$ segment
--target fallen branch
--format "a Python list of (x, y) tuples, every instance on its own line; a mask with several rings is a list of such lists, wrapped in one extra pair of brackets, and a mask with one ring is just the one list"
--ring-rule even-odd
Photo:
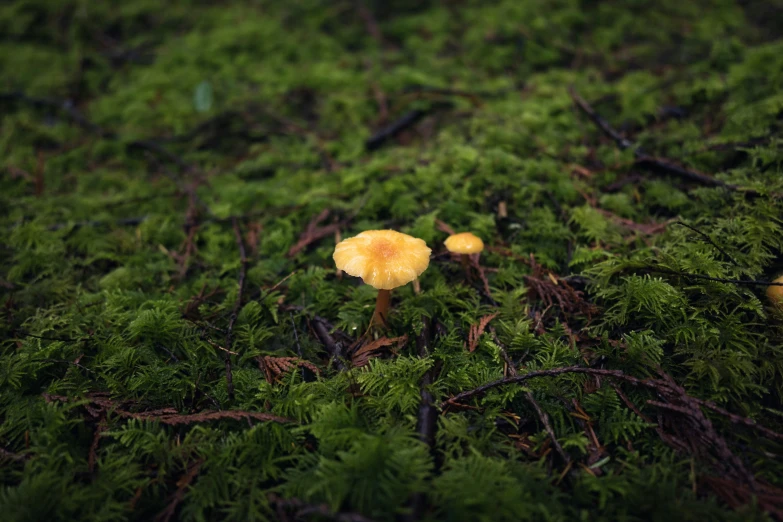
[(675, 175), (683, 179), (711, 187), (720, 187), (735, 191), (743, 192), (748, 195), (759, 196), (756, 190), (742, 188), (736, 185), (730, 184), (705, 174), (676, 164), (669, 159), (655, 157), (645, 153), (631, 141), (625, 138), (594, 110), (592, 106), (573, 89), (569, 87), (569, 93), (575, 104), (605, 135), (613, 140), (621, 150), (632, 149), (635, 159), (635, 164), (650, 171)]
[(316, 321), (322, 323), (326, 328), (328, 332), (332, 332), (346, 343), (351, 344), (355, 341), (353, 338), (345, 332), (335, 327), (330, 321), (323, 317), (307, 312), (306, 308), (301, 306), (281, 303), (279, 308), (284, 311), (291, 312), (298, 312), (303, 313), (310, 323)]
[(374, 134), (365, 142), (365, 146), (368, 151), (372, 151), (378, 149), (388, 141), (396, 136), (403, 131), (413, 126), (426, 115), (425, 111), (418, 109), (414, 109), (404, 114), (399, 118), (381, 129)]
[(728, 259), (731, 263), (740, 268), (742, 268), (736, 260), (731, 256), (704, 232), (691, 225), (688, 224), (681, 221), (675, 221), (671, 224), (679, 225), (685, 227), (698, 234), (702, 237), (711, 245)]
[(261, 421), (276, 422), (282, 424), (296, 422), (292, 419), (288, 418), (266, 413), (237, 410), (231, 410), (209, 411), (192, 414), (162, 413), (171, 411), (167, 409), (160, 412), (146, 413), (118, 412), (121, 416), (141, 420), (157, 421), (169, 425), (191, 424), (195, 423), (229, 419), (234, 420), (240, 420), (251, 419)]
[(108, 427), (104, 417), (98, 424), (95, 429), (92, 443), (89, 450), (88, 457), (88, 469), (90, 473), (94, 472), (97, 459), (97, 453), (101, 435)]
[(178, 480), (177, 484), (178, 488), (171, 498), (165, 509), (155, 518), (155, 522), (168, 522), (174, 515), (178, 506), (182, 500), (187, 489), (196, 477), (204, 460), (199, 460), (190, 464), (186, 470), (185, 474)]
[(103, 393), (94, 393), (82, 399), (56, 395), (43, 394), (44, 399), (48, 402), (56, 401), (63, 402), (79, 402), (86, 399), (85, 407), (92, 418), (100, 419), (110, 412), (124, 418), (151, 421), (156, 421), (169, 425), (190, 424), (194, 423), (228, 419), (237, 420), (250, 419), (282, 423), (295, 423), (296, 420), (267, 413), (238, 410), (211, 410), (190, 414), (180, 414), (175, 408), (165, 408), (156, 410), (137, 412), (129, 411), (123, 407), (128, 401), (120, 402), (113, 400)]
[(293, 257), (312, 243), (333, 234), (346, 224), (342, 222), (333, 223), (325, 226), (319, 226), (320, 223), (328, 217), (330, 213), (330, 209), (324, 209), (309, 222), (306, 228), (302, 233), (297, 243), (290, 248), (286, 257)]
[[(611, 378), (654, 391), (667, 402), (651, 401), (651, 405), (664, 408), (684, 415), (675, 426), (678, 437), (670, 441), (671, 436), (664, 439), (679, 449), (683, 449), (682, 440), (691, 435), (690, 446), (693, 451), (699, 450), (705, 453), (712, 451), (716, 454), (718, 464), (724, 472), (741, 479), (752, 487), (756, 482), (742, 463), (729, 449), (725, 441), (715, 430), (711, 422), (700, 409), (701, 405), (728, 417), (731, 422), (744, 425), (757, 430), (776, 440), (783, 440), (783, 435), (758, 425), (755, 420), (739, 417), (707, 401), (692, 397), (669, 376), (661, 372), (661, 379), (641, 379), (628, 375), (621, 371), (575, 366), (533, 371), (526, 374), (497, 380), (467, 391), (462, 392), (441, 403), (441, 410), (456, 405), (468, 399), (483, 394), (492, 389), (509, 384), (518, 384), (537, 377), (551, 377), (565, 374), (578, 373)], [(689, 433), (688, 428), (697, 434)]]
[(651, 272), (656, 273), (666, 274), (679, 276), (687, 278), (698, 279), (716, 282), (726, 283), (750, 286), (783, 286), (783, 282), (778, 282), (762, 280), (741, 280), (735, 279), (719, 278), (697, 274), (692, 274), (666, 269), (649, 266), (642, 267), (643, 268)]
[[(571, 460), (558, 441), (553, 429), (548, 415), (543, 410), (533, 396), (532, 392), (528, 391), (525, 394), (527, 399), (536, 411), (555, 449), (566, 464), (570, 464)], [(513, 377), (518, 376), (518, 373), (506, 350), (500, 342), (494, 327), (492, 327), (491, 331), (494, 340), (506, 365), (509, 374)]]
[(232, 222), (235, 238), (239, 251), (241, 264), (238, 279), (238, 292), (229, 321), (226, 334), (226, 344), (225, 367), (228, 395), (231, 401), (234, 395), (233, 377), (231, 365), (230, 352), (232, 345), (233, 330), (241, 305), (244, 290), (247, 265), (247, 259), (244, 244), (238, 222), (235, 217)]
[[(435, 437), (437, 426), (437, 411), (434, 402), (434, 398), (428, 388), (435, 381), (434, 369), (429, 369), (423, 376), (420, 385), (420, 396), (421, 400), (417, 418), (417, 432), (421, 441), (427, 444), (431, 451), (434, 451), (435, 443)], [(427, 358), (430, 354), (430, 346), (432, 342), (433, 335), (431, 321), (429, 318), (423, 317), (423, 327), (421, 332), (416, 339), (417, 351), (420, 358)]]
[(311, 322), (312, 327), (316, 335), (324, 346), (332, 361), (339, 370), (342, 371), (346, 369), (346, 367), (342, 360), (343, 354), (343, 344), (335, 341), (330, 333), (326, 323), (318, 319), (312, 319)]
[[(419, 440), (426, 444), (434, 460), (436, 456), (436, 441), (438, 414), (433, 396), (429, 388), (435, 380), (437, 369), (433, 367), (426, 371), (420, 380), (420, 402), (417, 417), (417, 432)], [(433, 337), (432, 320), (426, 316), (422, 316), (423, 327), (416, 339), (417, 351), (420, 358), (430, 357)], [(422, 519), (428, 503), (426, 493), (420, 492), (414, 494), (411, 500), (411, 513), (407, 520), (417, 521)], [(435, 460), (436, 468), (439, 462)]]

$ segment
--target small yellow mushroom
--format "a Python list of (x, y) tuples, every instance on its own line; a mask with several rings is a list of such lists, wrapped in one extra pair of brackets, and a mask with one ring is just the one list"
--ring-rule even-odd
[(352, 276), (362, 278), (365, 283), (379, 289), (372, 323), (381, 325), (385, 324), (390, 302), (390, 290), (408, 283), (414, 280), (428, 268), (431, 250), (423, 240), (392, 230), (369, 230), (361, 233), (354, 237), (346, 239), (337, 244), (333, 256), (337, 268)]
[(460, 255), (462, 265), (466, 272), (466, 276), (470, 279), (469, 260), (469, 255), (474, 254), (478, 254), (484, 250), (484, 242), (477, 236), (469, 232), (450, 235), (444, 243), (446, 247), (449, 251)]
[[(783, 286), (769, 285), (766, 292), (768, 298), (774, 306), (783, 311)], [(783, 283), (783, 274), (777, 278), (772, 281), (775, 283)]]

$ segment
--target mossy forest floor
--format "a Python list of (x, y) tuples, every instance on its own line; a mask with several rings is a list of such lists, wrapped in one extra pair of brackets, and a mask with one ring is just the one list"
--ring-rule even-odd
[[(783, 5), (782, 1), (631, 0), (378, 1), (16, 0), (0, 5), (0, 516), (3, 521), (235, 521), (268, 520), (412, 521), (781, 520), (783, 511), (783, 318), (766, 297), (769, 282), (783, 270)], [(331, 256), (336, 242), (366, 229), (396, 229), (424, 239), (434, 252), (417, 294), (411, 284), (393, 291), (388, 328), (367, 333), (377, 290), (336, 271)], [(469, 277), (442, 247), (449, 230), (475, 232), (487, 245)]]

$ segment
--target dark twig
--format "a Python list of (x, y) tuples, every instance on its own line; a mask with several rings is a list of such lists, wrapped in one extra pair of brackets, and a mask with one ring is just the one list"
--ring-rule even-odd
[(562, 446), (559, 442), (553, 429), (549, 418), (547, 414), (540, 406), (533, 396), (532, 392), (528, 391), (525, 394), (528, 401), (534, 408), (557, 452), (566, 464), (570, 464), (571, 460), (568, 454), (564, 450)]
[(303, 250), (312, 243), (333, 234), (347, 223), (347, 221), (337, 222), (323, 226), (319, 225), (330, 215), (330, 209), (325, 209), (315, 216), (314, 216), (300, 236), (299, 241), (289, 249), (287, 256), (292, 257)]
[[(664, 441), (678, 451), (710, 456), (717, 472), (748, 487), (753, 491), (765, 486), (758, 482), (753, 474), (745, 465), (729, 448), (727, 441), (719, 434), (710, 420), (701, 409), (702, 405), (722, 414), (729, 413), (713, 404), (708, 407), (705, 401), (692, 397), (666, 373), (659, 369), (660, 378), (641, 379), (627, 375), (621, 371), (573, 366), (548, 370), (533, 371), (525, 375), (498, 380), (459, 394), (442, 403), (443, 408), (485, 392), (490, 389), (509, 383), (519, 383), (534, 377), (555, 376), (570, 373), (581, 373), (597, 376), (603, 376), (646, 388), (656, 393), (658, 400), (647, 400), (648, 404), (669, 412), (668, 416), (658, 414), (658, 433)], [(734, 422), (758, 429), (757, 424), (752, 420), (729, 414), (729, 419)], [(781, 438), (776, 433), (773, 438)]]
[(643, 267), (644, 268), (654, 273), (668, 274), (688, 278), (705, 280), (709, 281), (734, 284), (750, 286), (783, 286), (783, 282), (778, 282), (762, 280), (743, 280), (719, 278), (697, 274), (691, 274), (649, 266)]
[(322, 323), (326, 328), (328, 332), (333, 332), (333, 334), (343, 340), (344, 342), (349, 344), (354, 342), (354, 339), (345, 332), (336, 328), (330, 321), (323, 317), (307, 312), (305, 308), (301, 306), (288, 304), (281, 304), (279, 308), (284, 311), (290, 312), (294, 311), (305, 314), (309, 321)]
[[(533, 396), (532, 392), (528, 391), (525, 394), (528, 401), (533, 406), (550, 438), (555, 449), (567, 465), (571, 462), (569, 455), (565, 452), (558, 440), (551, 425), (550, 419), (544, 410), (540, 406)], [(490, 329), (494, 340), (507, 367), (509, 373), (513, 378), (518, 375), (517, 371), (507, 352), (504, 347), (500, 342), (494, 327), (491, 327)]]
[(276, 422), (282, 424), (296, 422), (292, 419), (278, 416), (266, 413), (236, 410), (206, 411), (193, 414), (186, 414), (170, 413), (168, 409), (161, 412), (144, 413), (118, 412), (124, 417), (132, 418), (142, 420), (156, 421), (164, 424), (171, 425), (190, 424), (200, 422), (205, 422), (228, 419), (235, 420), (245, 420), (249, 419), (266, 422)]
[[(711, 421), (707, 418), (699, 407), (700, 403), (688, 395), (683, 388), (676, 384), (670, 376), (661, 372), (661, 379), (656, 381), (660, 394), (667, 402), (648, 400), (648, 404), (683, 414), (676, 421), (670, 422), (670, 426), (676, 434), (682, 434), (681, 438), (686, 440), (694, 453), (706, 453), (711, 451), (716, 455), (717, 467), (724, 473), (742, 481), (753, 489), (756, 489), (756, 480), (751, 471), (747, 469), (741, 460), (731, 452), (725, 439), (717, 433)], [(676, 401), (671, 399), (676, 395)]]
[[(783, 435), (760, 425), (754, 420), (733, 414), (709, 401), (687, 395), (684, 390), (677, 385), (669, 378), (665, 380), (647, 379), (641, 379), (628, 375), (621, 371), (577, 366), (572, 366), (545, 370), (539, 370), (490, 382), (474, 389), (462, 392), (442, 402), (440, 406), (443, 409), (473, 397), (481, 395), (492, 389), (509, 384), (518, 384), (533, 378), (542, 377), (550, 377), (572, 373), (579, 373), (597, 376), (602, 376), (617, 379), (634, 385), (660, 392), (662, 388), (680, 391), (691, 402), (710, 409), (726, 417), (735, 424), (741, 424), (754, 429), (776, 440), (783, 440)], [(637, 414), (642, 414), (633, 408)], [(648, 420), (645, 416), (641, 418)]]
[[(240, 255), (240, 262), (241, 264), (238, 279), (238, 292), (229, 321), (226, 334), (226, 346), (227, 350), (231, 350), (232, 344), (233, 329), (240, 309), (244, 291), (247, 265), (247, 259), (246, 252), (240, 228), (237, 219), (233, 217), (232, 225)], [(225, 367), (227, 386), (229, 398), (233, 400), (234, 393), (233, 378), (231, 365), (230, 352), (225, 352)]]
[(379, 148), (385, 143), (406, 129), (414, 125), (426, 115), (425, 111), (419, 109), (415, 109), (405, 113), (399, 118), (378, 131), (366, 141), (365, 146), (368, 151), (372, 151)]
[(621, 150), (633, 149), (636, 164), (649, 170), (676, 175), (684, 179), (707, 186), (716, 187), (721, 187), (751, 195), (758, 195), (757, 191), (744, 189), (691, 169), (680, 166), (665, 158), (656, 158), (645, 153), (631, 141), (625, 138), (617, 131), (601, 116), (594, 110), (592, 106), (573, 89), (569, 87), (569, 93), (575, 104), (603, 133), (614, 141)]
[(674, 221), (672, 224), (680, 225), (689, 229), (698, 234), (702, 237), (711, 245), (715, 248), (728, 259), (737, 267), (742, 268), (736, 260), (731, 256), (722, 248), (710, 238), (707, 234), (693, 226), (688, 224), (681, 221)]
[[(417, 431), (419, 439), (429, 447), (431, 456), (435, 459), (436, 453), (435, 448), (438, 414), (434, 398), (429, 388), (436, 378), (436, 368), (433, 367), (423, 374), (420, 383), (420, 403), (417, 416)], [(431, 346), (433, 337), (432, 320), (426, 316), (422, 316), (423, 327), (416, 339), (417, 350), (419, 358), (427, 358), (431, 353)], [(425, 492), (414, 493), (411, 502), (411, 512), (407, 519), (412, 522), (421, 520), (427, 507), (427, 496)]]
[(637, 150), (635, 154), (636, 159), (635, 164), (650, 171), (676, 175), (686, 180), (712, 187), (722, 187), (734, 191), (738, 191), (750, 195), (758, 195), (757, 191), (750, 189), (744, 189), (736, 185), (730, 184), (705, 174), (681, 166), (665, 158), (659, 158), (645, 154)]
[(160, 343), (158, 343), (155, 345), (158, 349), (159, 348), (168, 354), (169, 356), (175, 363), (179, 361), (178, 357), (170, 350)]
[(305, 516), (310, 515), (321, 517), (339, 522), (374, 522), (373, 520), (356, 513), (342, 512), (334, 512), (325, 504), (310, 504), (302, 500), (295, 498), (290, 498), (284, 499), (274, 494), (269, 494), (268, 499), (271, 504), (278, 508), (278, 519), (283, 521), (288, 520), (285, 510), (295, 511), (294, 518), (298, 519)]
[(335, 341), (330, 333), (326, 323), (318, 318), (313, 318), (311, 322), (312, 327), (316, 335), (327, 351), (336, 367), (341, 371), (345, 370), (346, 367), (342, 360), (343, 354), (343, 348), (342, 343)]
[(427, 109), (414, 109), (405, 113), (396, 120), (379, 130), (368, 139), (365, 143), (365, 148), (369, 151), (377, 150), (388, 141), (392, 139), (407, 129), (412, 127), (427, 115), (432, 113), (438, 110), (452, 107), (453, 103), (440, 101), (441, 102), (433, 102)]
[(82, 365), (77, 362), (65, 360), (57, 359), (42, 359), (41, 362), (50, 362), (54, 363), (67, 364), (76, 367), (91, 373), (94, 373), (94, 371)]
[[(251, 419), (264, 422), (295, 423), (294, 419), (279, 416), (263, 412), (259, 412), (239, 410), (207, 410), (189, 414), (180, 414), (174, 407), (148, 411), (134, 412), (127, 409), (129, 401), (116, 401), (101, 393), (93, 393), (84, 398), (89, 402), (84, 406), (93, 418), (102, 418), (109, 412), (123, 418), (158, 422), (168, 425), (189, 424), (222, 420), (228, 419), (233, 420), (242, 420)], [(84, 399), (55, 395), (43, 394), (44, 399), (48, 402), (58, 401), (63, 402), (70, 402), (79, 401)]]
[(574, 102), (603, 133), (614, 141), (621, 150), (624, 150), (633, 147), (633, 143), (625, 138), (612, 128), (610, 124), (592, 108), (588, 102), (583, 98), (571, 87), (569, 87), (569, 93)]
[[(434, 381), (435, 376), (432, 368), (423, 375), (420, 385), (420, 393), (421, 401), (418, 413), (417, 422), (417, 430), (420, 440), (426, 443), (433, 451), (435, 442), (435, 437), (437, 425), (437, 411), (434, 402), (434, 398), (428, 388)], [(427, 358), (430, 354), (430, 347), (433, 335), (431, 321), (428, 317), (422, 317), (423, 323), (422, 331), (416, 339), (417, 350), (420, 358)]]
[(703, 406), (714, 411), (719, 414), (724, 416), (729, 419), (732, 423), (741, 424), (756, 430), (771, 439), (783, 441), (783, 434), (779, 433), (760, 425), (753, 419), (734, 414), (710, 401), (702, 400), (694, 397), (693, 400)]
[(618, 378), (632, 384), (654, 389), (654, 385), (648, 381), (627, 375), (619, 370), (612, 370), (593, 368), (578, 366), (571, 366), (544, 370), (532, 371), (528, 373), (493, 381), (485, 384), (474, 389), (462, 392), (446, 400), (441, 403), (441, 408), (444, 409), (451, 405), (459, 403), (476, 396), (481, 395), (492, 389), (509, 384), (518, 384), (533, 378), (542, 377), (552, 377), (565, 374), (574, 373), (578, 373)]
[(93, 441), (90, 447), (88, 458), (88, 469), (90, 473), (94, 472), (95, 467), (97, 460), (97, 453), (100, 441), (100, 438), (102, 434), (108, 427), (104, 418), (98, 424), (95, 429), (93, 437)]
[(198, 460), (189, 465), (184, 475), (178, 480), (177, 484), (178, 488), (171, 498), (165, 509), (155, 518), (156, 522), (167, 522), (172, 519), (180, 502), (183, 500), (185, 492), (197, 475), (204, 460)]

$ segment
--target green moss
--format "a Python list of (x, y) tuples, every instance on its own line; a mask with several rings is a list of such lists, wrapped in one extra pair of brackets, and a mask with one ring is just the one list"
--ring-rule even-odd
[[(765, 2), (695, 1), (603, 2), (524, 0), (368, 3), (364, 12), (350, 2), (210, 2), (136, 0), (119, 4), (19, 0), (0, 7), (0, 480), (0, 510), (8, 520), (149, 520), (159, 515), (185, 520), (276, 520), (281, 497), (387, 521), (409, 516), (425, 520), (771, 520), (769, 501), (740, 491), (739, 478), (726, 476), (713, 438), (702, 448), (678, 446), (684, 418), (647, 402), (661, 397), (642, 388), (571, 374), (508, 385), (439, 412), (433, 448), (418, 439), (417, 427), (423, 375), (435, 403), (507, 375), (505, 352), (519, 372), (588, 364), (647, 379), (670, 375), (686, 393), (783, 432), (783, 319), (752, 280), (770, 280), (783, 271), (781, 226), (783, 45), (759, 14)], [(324, 210), (331, 211), (318, 227), (339, 223), (342, 238), (373, 228), (394, 228), (425, 239), (435, 255), (415, 294), (410, 285), (393, 291), (388, 337), (403, 337), (362, 367), (339, 371), (315, 327), (326, 323), (343, 350), (350, 350), (369, 326), (377, 291), (334, 270), (332, 230), (289, 257), (310, 222)], [(782, 488), (781, 443), (705, 408), (716, 434), (762, 484)], [(646, 168), (605, 136), (573, 104), (572, 87), (613, 126), (645, 151), (757, 194), (703, 186)], [(490, 247), (480, 257), (491, 295), (444, 254), (442, 221), (458, 231), (472, 230)], [(422, 120), (374, 151), (364, 145), (374, 132), (412, 110), (423, 111)], [(220, 409), (289, 416), (291, 423), (197, 417)], [(313, 366), (295, 366), (272, 376), (258, 359), (264, 357), (297, 357)], [(569, 464), (553, 445), (530, 397), (545, 411)], [(188, 417), (178, 425), (148, 418), (175, 411)], [(477, 333), (476, 324), (496, 312), (488, 327)], [(244, 271), (235, 232), (247, 251)], [(233, 394), (225, 377), (229, 351)], [(429, 330), (428, 356), (418, 349)], [(239, 272), (246, 274), (239, 302)]]

